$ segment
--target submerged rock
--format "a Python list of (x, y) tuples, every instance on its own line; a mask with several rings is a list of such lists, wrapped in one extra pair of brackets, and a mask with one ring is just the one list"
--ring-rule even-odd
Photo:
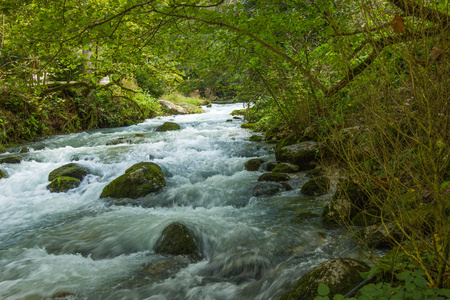
[(311, 141), (278, 148), (275, 153), (277, 161), (291, 163), (299, 166), (301, 170), (306, 170), (314, 168), (315, 166), (314, 162), (319, 153), (320, 148), (320, 144), (316, 142)]
[(180, 128), (180, 127), (177, 123), (171, 122), (165, 122), (164, 124), (156, 128), (156, 131), (163, 132), (168, 131), (179, 130)]
[(275, 194), (279, 192), (287, 190), (285, 186), (283, 184), (276, 182), (259, 182), (254, 186), (253, 190), (252, 195), (256, 197), (263, 196), (270, 196)]
[(164, 174), (161, 169), (157, 164), (150, 162), (142, 162), (134, 165), (125, 171), (125, 173), (114, 180), (104, 188), (100, 197), (103, 198), (109, 197), (118, 198), (129, 198), (134, 199), (146, 196), (148, 194), (161, 190), (166, 184), (164, 177)]
[(330, 184), (330, 180), (327, 177), (323, 176), (319, 176), (321, 177), (316, 177), (312, 178), (305, 183), (302, 187), (301, 189), (301, 193), (307, 195), (312, 196), (316, 196), (323, 195), (328, 193), (328, 188)]
[(53, 180), (47, 187), (51, 192), (66, 192), (71, 189), (78, 187), (80, 184), (80, 180), (76, 178), (61, 176), (63, 177), (58, 177)]
[(69, 164), (64, 165), (52, 171), (48, 176), (48, 180), (51, 181), (59, 177), (70, 177), (78, 179), (80, 181), (87, 175), (89, 174), (89, 171), (85, 168), (77, 164), (73, 163), (69, 163)]
[(250, 159), (250, 160), (246, 162), (244, 166), (247, 171), (258, 171), (261, 165), (263, 164), (264, 160), (262, 159), (257, 158), (255, 159)]
[(288, 181), (290, 178), (290, 176), (286, 174), (278, 173), (264, 173), (266, 174), (262, 174), (258, 179), (258, 181), (270, 181), (277, 182)]
[(278, 163), (272, 170), (272, 172), (279, 173), (296, 173), (300, 171), (300, 168), (296, 165), (288, 163)]
[(6, 163), (11, 164), (17, 164), (21, 163), (22, 159), (22, 157), (18, 155), (14, 155), (12, 156), (8, 156), (1, 159), (0, 160), (0, 164)]
[(171, 224), (164, 229), (160, 238), (156, 244), (155, 252), (165, 255), (184, 255), (188, 257), (192, 261), (198, 261), (202, 259), (201, 253), (192, 233), (186, 226), (180, 223), (176, 222)]
[(279, 298), (283, 300), (293, 299), (312, 300), (317, 296), (318, 287), (320, 283), (325, 284), (329, 287), (330, 291), (328, 296), (331, 300), (335, 294), (346, 294), (356, 286), (363, 281), (359, 273), (364, 272), (369, 270), (369, 266), (365, 263), (354, 259), (346, 258), (338, 258), (324, 262), (302, 277), (294, 286), (289, 293), (288, 293)]

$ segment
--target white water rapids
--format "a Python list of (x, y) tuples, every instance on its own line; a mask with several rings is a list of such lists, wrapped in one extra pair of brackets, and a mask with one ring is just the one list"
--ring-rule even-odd
[[(252, 190), (262, 172), (245, 171), (244, 163), (253, 157), (274, 160), (270, 145), (246, 141), (251, 134), (248, 130), (240, 128), (241, 120), (228, 121), (232, 110), (242, 108), (242, 104), (228, 105), (214, 105), (203, 114), (151, 119), (134, 126), (55, 136), (27, 145), (31, 150), (20, 164), (4, 164), (0, 167), (7, 175), (0, 183), (0, 299), (46, 299), (58, 292), (69, 292), (79, 299), (276, 299), (289, 290), (296, 280), (320, 263), (331, 258), (355, 255), (355, 246), (343, 231), (323, 229), (319, 216), (328, 197), (305, 197), (296, 189), (268, 197), (252, 197)], [(116, 206), (99, 197), (103, 188), (131, 166), (142, 161), (152, 161), (160, 165), (166, 176), (167, 185), (163, 191), (143, 198), (140, 206)], [(171, 258), (154, 253), (153, 249), (164, 228), (175, 221), (185, 225), (195, 234), (204, 257), (200, 262), (168, 267), (161, 276), (143, 272), (146, 267)], [(49, 172), (71, 162), (75, 162), (89, 169), (91, 174), (84, 178), (80, 186), (66, 193), (52, 193), (47, 189)], [(181, 131), (155, 132), (155, 128), (166, 121), (173, 121), (181, 125)], [(131, 139), (133, 144), (106, 145), (122, 136)], [(1, 157), (18, 152), (19, 148), (13, 148)], [(303, 173), (297, 181), (306, 180)]]

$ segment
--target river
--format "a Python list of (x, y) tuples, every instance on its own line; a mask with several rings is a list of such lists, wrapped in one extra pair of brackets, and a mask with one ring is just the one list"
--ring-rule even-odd
[[(296, 189), (271, 196), (253, 197), (252, 191), (261, 173), (245, 171), (244, 163), (253, 157), (274, 160), (273, 147), (269, 144), (246, 141), (253, 133), (240, 127), (242, 121), (234, 119), (230, 122), (232, 110), (242, 108), (242, 104), (216, 105), (206, 109), (204, 114), (154, 118), (133, 126), (54, 136), (38, 142), (27, 144), (31, 151), (23, 155), (25, 160), (19, 164), (2, 164), (0, 168), (8, 174), (0, 183), (0, 299), (46, 299), (61, 291), (73, 293), (76, 299), (274, 299), (289, 290), (296, 280), (323, 261), (338, 257), (355, 257), (358, 249), (344, 230), (325, 230), (320, 223), (320, 215), (328, 197), (306, 197)], [(140, 206), (117, 206), (100, 197), (103, 188), (131, 166), (142, 161), (152, 161), (160, 165), (166, 176), (167, 185), (162, 192), (144, 197)], [(194, 234), (199, 242), (204, 259), (196, 263), (184, 264), (171, 263), (162, 273), (144, 273), (143, 269), (171, 259), (155, 253), (153, 249), (164, 228), (174, 222), (179, 222), (187, 226)], [(89, 169), (92, 174), (84, 178), (80, 186), (66, 193), (51, 193), (46, 188), (50, 171), (70, 162), (75, 162)], [(173, 121), (181, 125), (181, 131), (156, 132), (155, 128), (166, 121)], [(307, 180), (301, 172), (294, 180), (298, 185)], [(115, 144), (110, 142), (126, 136), (125, 143)], [(21, 149), (12, 147), (3, 157)]]

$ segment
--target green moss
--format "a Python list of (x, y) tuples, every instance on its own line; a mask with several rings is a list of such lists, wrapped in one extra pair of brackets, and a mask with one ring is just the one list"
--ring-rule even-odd
[(102, 192), (101, 198), (111, 197), (116, 198), (127, 198), (136, 199), (147, 195), (147, 194), (161, 190), (166, 184), (162, 170), (157, 164), (149, 162), (141, 162), (126, 170), (125, 174), (121, 175), (106, 186)]
[(28, 153), (29, 152), (29, 148), (25, 146), (23, 146), (20, 151), (19, 153)]
[(177, 124), (173, 122), (165, 122), (164, 124), (156, 128), (156, 131), (163, 132), (168, 131), (179, 130), (180, 128), (181, 127)]
[(302, 142), (302, 143), (281, 147), (278, 143), (275, 153), (277, 161), (291, 163), (299, 166), (301, 170), (306, 170), (311, 169), (315, 167), (314, 161), (319, 154), (320, 149), (320, 145), (315, 142)]
[(248, 129), (254, 129), (256, 125), (253, 123), (245, 123), (241, 125), (241, 128)]
[(0, 172), (0, 179), (4, 178), (6, 175), (1, 169)]
[(257, 142), (258, 142), (262, 141), (263, 137), (259, 135), (252, 135), (249, 139), (248, 137), (248, 141)]
[(301, 278), (294, 286), (290, 292), (280, 297), (280, 300), (296, 299), (309, 300), (313, 300), (317, 295), (317, 290), (320, 283), (326, 284), (330, 290), (329, 296), (331, 300), (335, 294), (346, 294), (356, 286), (363, 281), (359, 273), (364, 272), (369, 270), (369, 266), (363, 262), (347, 258), (340, 258), (338, 259), (334, 259), (324, 262)]
[(315, 177), (309, 180), (303, 185), (301, 189), (301, 193), (306, 195), (315, 196), (323, 195), (327, 193), (328, 193), (328, 189), (330, 182), (328, 178), (324, 176), (319, 176), (321, 177)]
[(1, 154), (6, 152), (6, 148), (1, 144), (0, 145), (0, 154)]
[(79, 180), (82, 180), (89, 172), (83, 167), (79, 165), (74, 163), (70, 163), (60, 167), (54, 170), (49, 174), (48, 179), (49, 181), (53, 181), (55, 178), (62, 177), (70, 177), (75, 178)]
[(258, 171), (260, 167), (264, 161), (265, 160), (261, 159), (257, 158), (258, 159), (251, 159), (245, 163), (245, 169), (248, 171)]
[(265, 173), (258, 178), (258, 181), (270, 181), (277, 182), (286, 181), (290, 179), (290, 176), (286, 174), (278, 173)]
[(17, 164), (21, 163), (22, 159), (21, 156), (17, 155), (12, 155), (14, 156), (3, 157), (5, 158), (0, 159), (0, 164), (6, 163), (13, 164)]
[(56, 177), (48, 186), (47, 184), (47, 189), (48, 189), (52, 192), (66, 192), (71, 189), (78, 187), (80, 185), (80, 181), (76, 178), (70, 177)]
[(296, 173), (300, 171), (299, 167), (295, 165), (287, 163), (279, 163), (281, 164), (277, 164), (273, 169), (272, 172), (277, 173)]
[(242, 109), (238, 110), (233, 110), (231, 113), (232, 116), (240, 115), (245, 116), (247, 110), (245, 109)]

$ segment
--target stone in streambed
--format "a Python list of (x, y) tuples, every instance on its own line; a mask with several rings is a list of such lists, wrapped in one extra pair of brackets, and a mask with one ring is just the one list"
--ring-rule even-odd
[(50, 191), (55, 193), (60, 192), (66, 192), (71, 189), (78, 187), (80, 185), (80, 181), (76, 178), (71, 177), (67, 177), (61, 176), (63, 177), (58, 177), (53, 180), (47, 187)]
[(264, 173), (266, 174), (262, 174), (258, 179), (258, 181), (270, 181), (277, 182), (288, 181), (290, 178), (290, 176), (286, 174), (278, 173)]
[(315, 160), (319, 153), (320, 148), (320, 144), (316, 142), (310, 141), (308, 142), (303, 142), (301, 143), (283, 147), (277, 147), (275, 153), (277, 161), (283, 162), (287, 162), (299, 166), (301, 170), (307, 170), (311, 169), (315, 167)]
[(257, 158), (255, 159), (250, 159), (250, 160), (246, 162), (244, 166), (247, 171), (258, 171), (260, 167), (264, 161), (265, 160)]
[(127, 198), (136, 199), (147, 195), (153, 192), (156, 192), (162, 189), (166, 184), (164, 177), (164, 174), (161, 169), (157, 164), (150, 162), (141, 162), (126, 170), (124, 174), (120, 176), (107, 185), (102, 191), (101, 198), (111, 197), (116, 198)]
[(171, 122), (165, 122), (164, 124), (156, 128), (156, 131), (161, 132), (177, 130), (181, 129), (180, 128), (180, 127), (177, 123)]
[(300, 168), (296, 165), (288, 163), (278, 163), (272, 170), (272, 172), (279, 173), (295, 173), (299, 172)]
[(301, 189), (301, 193), (307, 195), (312, 196), (316, 196), (323, 195), (327, 193), (328, 193), (328, 188), (330, 184), (330, 180), (328, 178), (324, 176), (319, 176), (321, 177), (316, 177), (312, 178), (305, 183), (302, 187)]
[(319, 284), (326, 284), (330, 290), (329, 296), (331, 300), (335, 294), (346, 294), (356, 286), (363, 281), (359, 273), (364, 272), (369, 270), (369, 266), (363, 262), (354, 259), (346, 258), (338, 258), (324, 262), (302, 277), (294, 286), (291, 291), (280, 297), (280, 300), (296, 299), (309, 300), (313, 300), (317, 295)]
[(48, 180), (51, 181), (59, 177), (70, 177), (78, 179), (80, 181), (87, 175), (89, 174), (88, 170), (85, 168), (77, 164), (73, 163), (69, 163), (69, 164), (64, 165), (52, 171), (48, 176)]
[(5, 177), (6, 177), (5, 171), (4, 173), (1, 169), (0, 171), (0, 179), (4, 178)]
[(188, 257), (192, 261), (198, 261), (202, 259), (202, 255), (191, 231), (184, 225), (180, 223), (176, 222), (171, 224), (164, 229), (160, 238), (156, 244), (155, 252), (165, 255), (183, 255)]
[(21, 163), (22, 159), (22, 157), (18, 155), (14, 155), (12, 156), (8, 156), (1, 159), (0, 160), (0, 164), (6, 163), (11, 164), (17, 164)]

